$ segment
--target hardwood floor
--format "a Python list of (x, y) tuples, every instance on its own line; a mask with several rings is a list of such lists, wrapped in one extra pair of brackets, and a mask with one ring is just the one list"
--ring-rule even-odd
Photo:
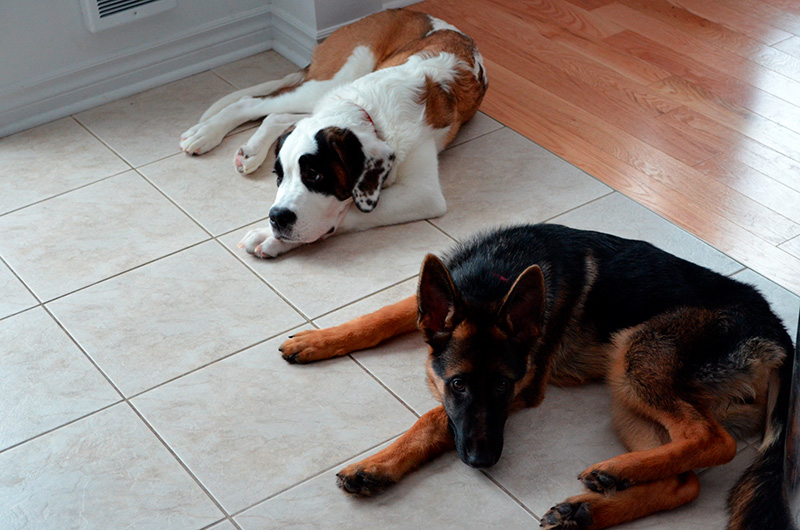
[(484, 112), (796, 294), (800, 294), (800, 2), (793, 0), (427, 0), (409, 7), (449, 21), (475, 39), (485, 59), (491, 86), (481, 107)]

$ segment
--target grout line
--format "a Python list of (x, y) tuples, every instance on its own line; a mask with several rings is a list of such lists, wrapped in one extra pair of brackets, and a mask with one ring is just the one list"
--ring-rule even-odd
[(453, 236), (448, 233), (443, 229), (434, 223), (433, 223), (431, 219), (425, 219), (424, 221), (428, 223), (428, 224), (448, 238), (452, 240), (455, 243), (459, 243), (459, 240)]
[(118, 157), (133, 170), (136, 167), (114, 148), (96, 134), (85, 124), (79, 120), (76, 114), (74, 114), (70, 117), (82, 127), (91, 135)]
[(4, 448), (0, 449), (0, 454), (4, 453), (20, 446), (36, 440), (46, 435), (76, 423), (124, 402), (124, 399), (120, 399), (91, 412), (47, 430), (39, 433), (24, 440)]
[(265, 278), (260, 275), (239, 255), (217, 238), (215, 236), (214, 240), (220, 245), (230, 254), (249, 270), (256, 278), (262, 282), (282, 300), (294, 310), (303, 318), (305, 319), (307, 324), (311, 325), (316, 328), (319, 328), (316, 324), (315, 325), (310, 317), (309, 317), (269, 282)]
[[(240, 88), (239, 88), (230, 81), (217, 72), (216, 73), (216, 69), (220, 67), (216, 67), (206, 71), (209, 72), (221, 80), (229, 85), (236, 91), (240, 90)], [(228, 64), (232, 64), (230, 63), (225, 63)], [(220, 65), (223, 66), (225, 65)]]
[(413, 414), (414, 414), (418, 420), (421, 416), (408, 404), (393, 391), (385, 384), (381, 380), (350, 354), (346, 355), (354, 362), (391, 395), (396, 399)]
[(496, 479), (490, 475), (488, 471), (484, 470), (478, 470), (500, 489), (516, 503), (526, 512), (536, 519), (537, 521), (541, 521), (540, 517), (539, 517), (518, 498), (513, 494)]
[(315, 325), (317, 320), (327, 317), (341, 310), (352, 306), (360, 302), (389, 290), (417, 277), (418, 273), (403, 279), (402, 279), (392, 284), (377, 290), (359, 298), (346, 303), (336, 308), (314, 317), (312, 320)]
[(140, 391), (137, 392), (127, 397), (128, 400), (134, 399), (161, 387), (176, 381), (236, 355), (261, 345), (284, 334), (299, 329), (306, 324), (300, 324), (282, 331), (232, 352), (224, 355), (207, 363), (196, 367), (188, 371)]
[(170, 453), (174, 458), (218, 508), (224, 515), (226, 519), (229, 518), (229, 514), (215, 497), (202, 483), (169, 445), (155, 429), (145, 418), (143, 414), (136, 408), (134, 404), (126, 400), (128, 405), (153, 434)]
[(489, 135), (497, 132), (508, 127), (504, 125), (500, 122), (491, 117), (484, 113), (485, 116), (492, 120), (501, 126), (490, 131), (485, 132), (474, 137), (470, 138), (458, 143), (448, 145), (440, 154), (454, 148), (456, 148)]
[(350, 461), (358, 458), (374, 450), (384, 444), (398, 438), (402, 433), (390, 437), (352, 456), (346, 458), (322, 470), (303, 479), (296, 483), (286, 487), (264, 498), (241, 510), (230, 515), (231, 518), (236, 517), (247, 511), (252, 509), (273, 499), (286, 492), (301, 486)]
[[(744, 271), (748, 270), (748, 267), (744, 266), (742, 266), (742, 267), (727, 275), (727, 277), (731, 277)], [(736, 263), (741, 265), (740, 263), (736, 262)]]
[(44, 302), (43, 305), (48, 304), (68, 296), (85, 290), (94, 286), (116, 278), (122, 275), (133, 271), (175, 255), (192, 248), (209, 242), (213, 240), (213, 238), (208, 238), (170, 252), (164, 255), (145, 262), (130, 268), (93, 282), (84, 286), (57, 296)]
[(182, 213), (206, 233), (210, 238), (214, 238), (214, 234), (197, 219), (182, 207), (165, 192), (147, 177), (137, 169), (133, 169), (135, 173), (153, 188), (166, 199)]
[[(39, 303), (35, 305), (42, 305), (43, 303), (39, 297), (36, 294), (21, 277), (10, 265), (1, 255), (0, 257), (0, 263), (2, 263), (33, 297), (37, 302)], [(28, 309), (21, 310), (16, 313), (20, 313)]]
[(70, 193), (96, 184), (124, 174), (132, 170), (129, 168), (113, 174), (98, 178), (98, 179), (91, 182), (85, 183), (70, 189), (62, 191), (47, 197), (13, 209), (0, 214), (1, 217), (11, 214), (30, 207)]
[(40, 303), (37, 303), (31, 306), (7, 315), (0, 317), (0, 323), (4, 320), (9, 319), (13, 317), (18, 316), (26, 312), (39, 308), (40, 308), (44, 305)]
[(46, 305), (42, 305), (43, 308), (51, 318), (56, 323), (75, 345), (100, 373), (124, 401), (126, 399), (125, 395), (100, 366), (95, 361), (81, 345), (77, 339), (67, 330), (65, 326), (52, 312)]
[(614, 193), (618, 193), (624, 197), (628, 198), (623, 194), (619, 192), (608, 186), (611, 191), (607, 193), (594, 198), (586, 202), (566, 210), (543, 220), (541, 223), (548, 223), (562, 216), (577, 210), (606, 198), (614, 194)]

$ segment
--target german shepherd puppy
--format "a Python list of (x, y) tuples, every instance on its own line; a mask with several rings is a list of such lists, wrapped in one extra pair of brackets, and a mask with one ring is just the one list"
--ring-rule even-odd
[(600, 529), (689, 503), (699, 495), (699, 481), (693, 470), (727, 463), (736, 456), (736, 439), (764, 433), (758, 456), (729, 493), (730, 529), (780, 530), (793, 528), (783, 490), (783, 450), (786, 434), (793, 346), (787, 331), (756, 289), (671, 255), (647, 243), (556, 225), (540, 224), (497, 229), (457, 246), (443, 261), (429, 254), (423, 262), (417, 295), (337, 327), (301, 332), (290, 338), (280, 348), (287, 362), (306, 363), (370, 347), (392, 336), (419, 328), (430, 348), (427, 370), (430, 387), (443, 404), (423, 415), (411, 429), (384, 450), (342, 470), (337, 476), (340, 488), (355, 495), (371, 495), (441, 453), (454, 447), (465, 463), (478, 469), (494, 465), (502, 455), (504, 426), (509, 412), (541, 404), (548, 383), (571, 385), (604, 379), (611, 387), (613, 425), (629, 452), (591, 466), (578, 475), (587, 491), (552, 507), (540, 521), (546, 529)]

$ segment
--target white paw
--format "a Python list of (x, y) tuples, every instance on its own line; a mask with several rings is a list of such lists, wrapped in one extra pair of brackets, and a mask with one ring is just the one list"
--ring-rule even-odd
[(181, 135), (180, 145), (180, 149), (188, 154), (195, 155), (199, 155), (209, 151), (221, 143), (227, 131), (221, 129), (208, 121), (196, 124)]
[(259, 149), (256, 147), (252, 147), (248, 144), (244, 144), (237, 152), (234, 158), (234, 165), (237, 171), (242, 174), (247, 174), (251, 173), (261, 166), (267, 156), (268, 149)]
[(302, 243), (283, 242), (273, 237), (270, 229), (255, 229), (248, 232), (237, 246), (243, 248), (250, 254), (260, 258), (274, 258), (295, 248)]

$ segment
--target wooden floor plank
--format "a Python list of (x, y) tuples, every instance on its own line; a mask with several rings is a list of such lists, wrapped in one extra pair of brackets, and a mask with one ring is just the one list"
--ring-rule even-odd
[[(702, 138), (705, 143), (718, 149), (732, 154), (726, 155), (736, 159), (741, 152), (756, 153), (763, 157), (770, 158), (774, 160), (781, 158), (781, 155), (738, 131), (728, 127), (719, 122), (689, 108), (685, 106), (657, 117), (658, 121), (669, 121), (675, 127), (688, 131), (692, 131), (693, 136)], [(774, 170), (774, 162), (767, 172), (755, 170), (762, 174), (769, 174), (772, 179), (800, 193), (800, 172), (796, 171), (798, 164), (788, 163), (788, 170)], [(776, 202), (781, 200), (780, 195), (773, 200)], [(742, 164), (746, 165), (745, 161), (739, 160)], [(710, 160), (714, 160), (721, 157), (714, 157)], [(800, 215), (799, 210), (796, 215)]]
[(693, 167), (712, 178), (718, 179), (726, 185), (755, 200), (774, 211), (795, 222), (800, 224), (800, 192), (750, 167), (729, 155), (722, 155), (700, 163)]
[[(793, 157), (797, 149), (795, 142), (786, 140), (783, 130), (794, 131), (800, 130), (800, 108), (698, 61), (631, 31), (625, 31), (606, 39), (608, 43), (672, 72), (675, 76), (649, 86), (655, 90), (672, 85), (671, 90), (679, 91), (685, 88), (689, 90), (688, 96), (700, 102), (708, 102), (724, 113), (731, 112), (748, 120), (748, 124), (759, 122), (756, 118), (751, 118), (748, 112), (741, 112), (742, 107), (769, 120), (759, 124), (775, 143), (786, 148), (786, 155)], [(777, 124), (783, 127), (778, 134), (772, 132), (773, 124)]]
[[(427, 0), (410, 8), (428, 12), (463, 29), (475, 39), (485, 57), (490, 86), (481, 110), (767, 277), (800, 295), (800, 242), (800, 107), (783, 98), (792, 80), (741, 56), (771, 46), (791, 56), (795, 40), (784, 24), (776, 27), (769, 18), (740, 12), (750, 0), (733, 0), (731, 6), (711, 0), (519, 0)], [(773, 92), (775, 78), (762, 78), (765, 71), (788, 82)], [(611, 20), (623, 8), (629, 20)], [(761, 13), (782, 11), (773, 4)], [(712, 29), (699, 30), (703, 18)], [(665, 16), (674, 11), (678, 22)]]
[[(677, 107), (673, 104), (665, 105), (666, 98), (655, 97), (644, 87), (627, 80), (612, 70), (587, 59), (529, 30), (529, 26), (512, 15), (503, 13), (495, 15), (501, 31), (484, 31), (479, 44), (484, 55), (502, 63), (512, 62), (526, 72), (526, 76), (538, 85), (551, 92), (572, 95), (570, 99), (576, 105), (597, 117), (623, 129), (634, 131), (636, 137), (679, 160), (692, 165), (723, 152), (704, 143), (701, 137), (694, 137), (676, 128), (670, 122), (643, 119), (660, 115)], [(480, 28), (475, 21), (463, 16), (460, 20), (460, 28), (469, 33), (476, 33)], [(509, 37), (517, 44), (512, 49), (505, 45)]]
[[(560, 26), (538, 11), (527, 9), (523, 3), (493, 0), (489, 0), (490, 4), (499, 8), (492, 15), (508, 20), (508, 15), (513, 15), (525, 25), (526, 33), (535, 33), (541, 35), (544, 39), (539, 39), (540, 43), (551, 42), (578, 53), (584, 57), (612, 69), (616, 72), (644, 85), (666, 78), (671, 74), (656, 66), (624, 53), (605, 43), (601, 37), (595, 37), (584, 34), (576, 34), (569, 30), (570, 26), (564, 27)], [(449, 12), (456, 7), (451, 3), (446, 3)], [(468, 15), (464, 13), (462, 20)], [(480, 23), (480, 19), (476, 18), (476, 22)]]
[(706, 241), (714, 241), (715, 246), (735, 259), (774, 280), (796, 293), (800, 293), (800, 260), (774, 246), (723, 216), (706, 207), (704, 197), (698, 193), (687, 195), (654, 179), (644, 183), (633, 167), (597, 149), (594, 143), (572, 133), (563, 125), (572, 121), (571, 112), (561, 116), (548, 116), (539, 112), (524, 116), (518, 109), (527, 104), (535, 90), (533, 84), (501, 66), (492, 63), (491, 67), (496, 82), (512, 90), (490, 90), (485, 101), (485, 109), (490, 115), (526, 136), (538, 138), (542, 146), (570, 161), (591, 174), (603, 176), (606, 183)]
[(658, 21), (671, 26), (686, 34), (729, 51), (796, 81), (800, 81), (800, 59), (724, 26), (697, 15), (686, 9), (673, 5), (667, 0), (617, 0), (617, 2)]
[(729, 8), (723, 3), (718, 3), (713, 0), (671, 0), (673, 4), (708, 20), (722, 25), (747, 36), (759, 42), (769, 45), (773, 45), (790, 38), (793, 34), (762, 22), (759, 18), (750, 16)]
[(591, 12), (600, 14), (631, 31), (637, 33), (674, 50), (674, 51), (708, 65), (795, 105), (800, 105), (800, 82), (787, 77), (721, 48), (718, 48), (699, 39), (688, 35), (647, 15), (623, 5), (614, 3), (597, 9)]
[(599, 39), (612, 35), (622, 30), (616, 22), (604, 16), (596, 16), (594, 11), (588, 11), (563, 0), (494, 0), (494, 5), (503, 7), (507, 10), (522, 10), (530, 15), (578, 34)]
[(773, 45), (774, 47), (792, 55), (796, 57), (800, 58), (800, 37), (795, 36), (779, 42)]
[[(595, 146), (597, 156), (612, 157), (636, 169), (645, 183), (657, 181), (672, 189), (690, 189), (704, 200), (707, 207), (723, 217), (734, 210), (740, 214), (737, 220), (743, 227), (769, 242), (777, 245), (800, 234), (800, 226), (729, 187), (682, 163), (621, 129), (601, 120), (574, 104), (540, 87), (533, 79), (527, 78), (528, 72), (523, 70), (520, 77), (525, 78), (529, 101), (536, 101), (536, 112), (556, 122), (575, 137)], [(493, 63), (487, 63), (498, 69), (502, 67)], [(487, 95), (487, 105), (491, 98)]]
[(745, 16), (761, 20), (766, 23), (796, 35), (800, 35), (800, 16), (793, 14), (774, 6), (768, 4), (760, 0), (714, 0), (717, 5), (730, 7)]

